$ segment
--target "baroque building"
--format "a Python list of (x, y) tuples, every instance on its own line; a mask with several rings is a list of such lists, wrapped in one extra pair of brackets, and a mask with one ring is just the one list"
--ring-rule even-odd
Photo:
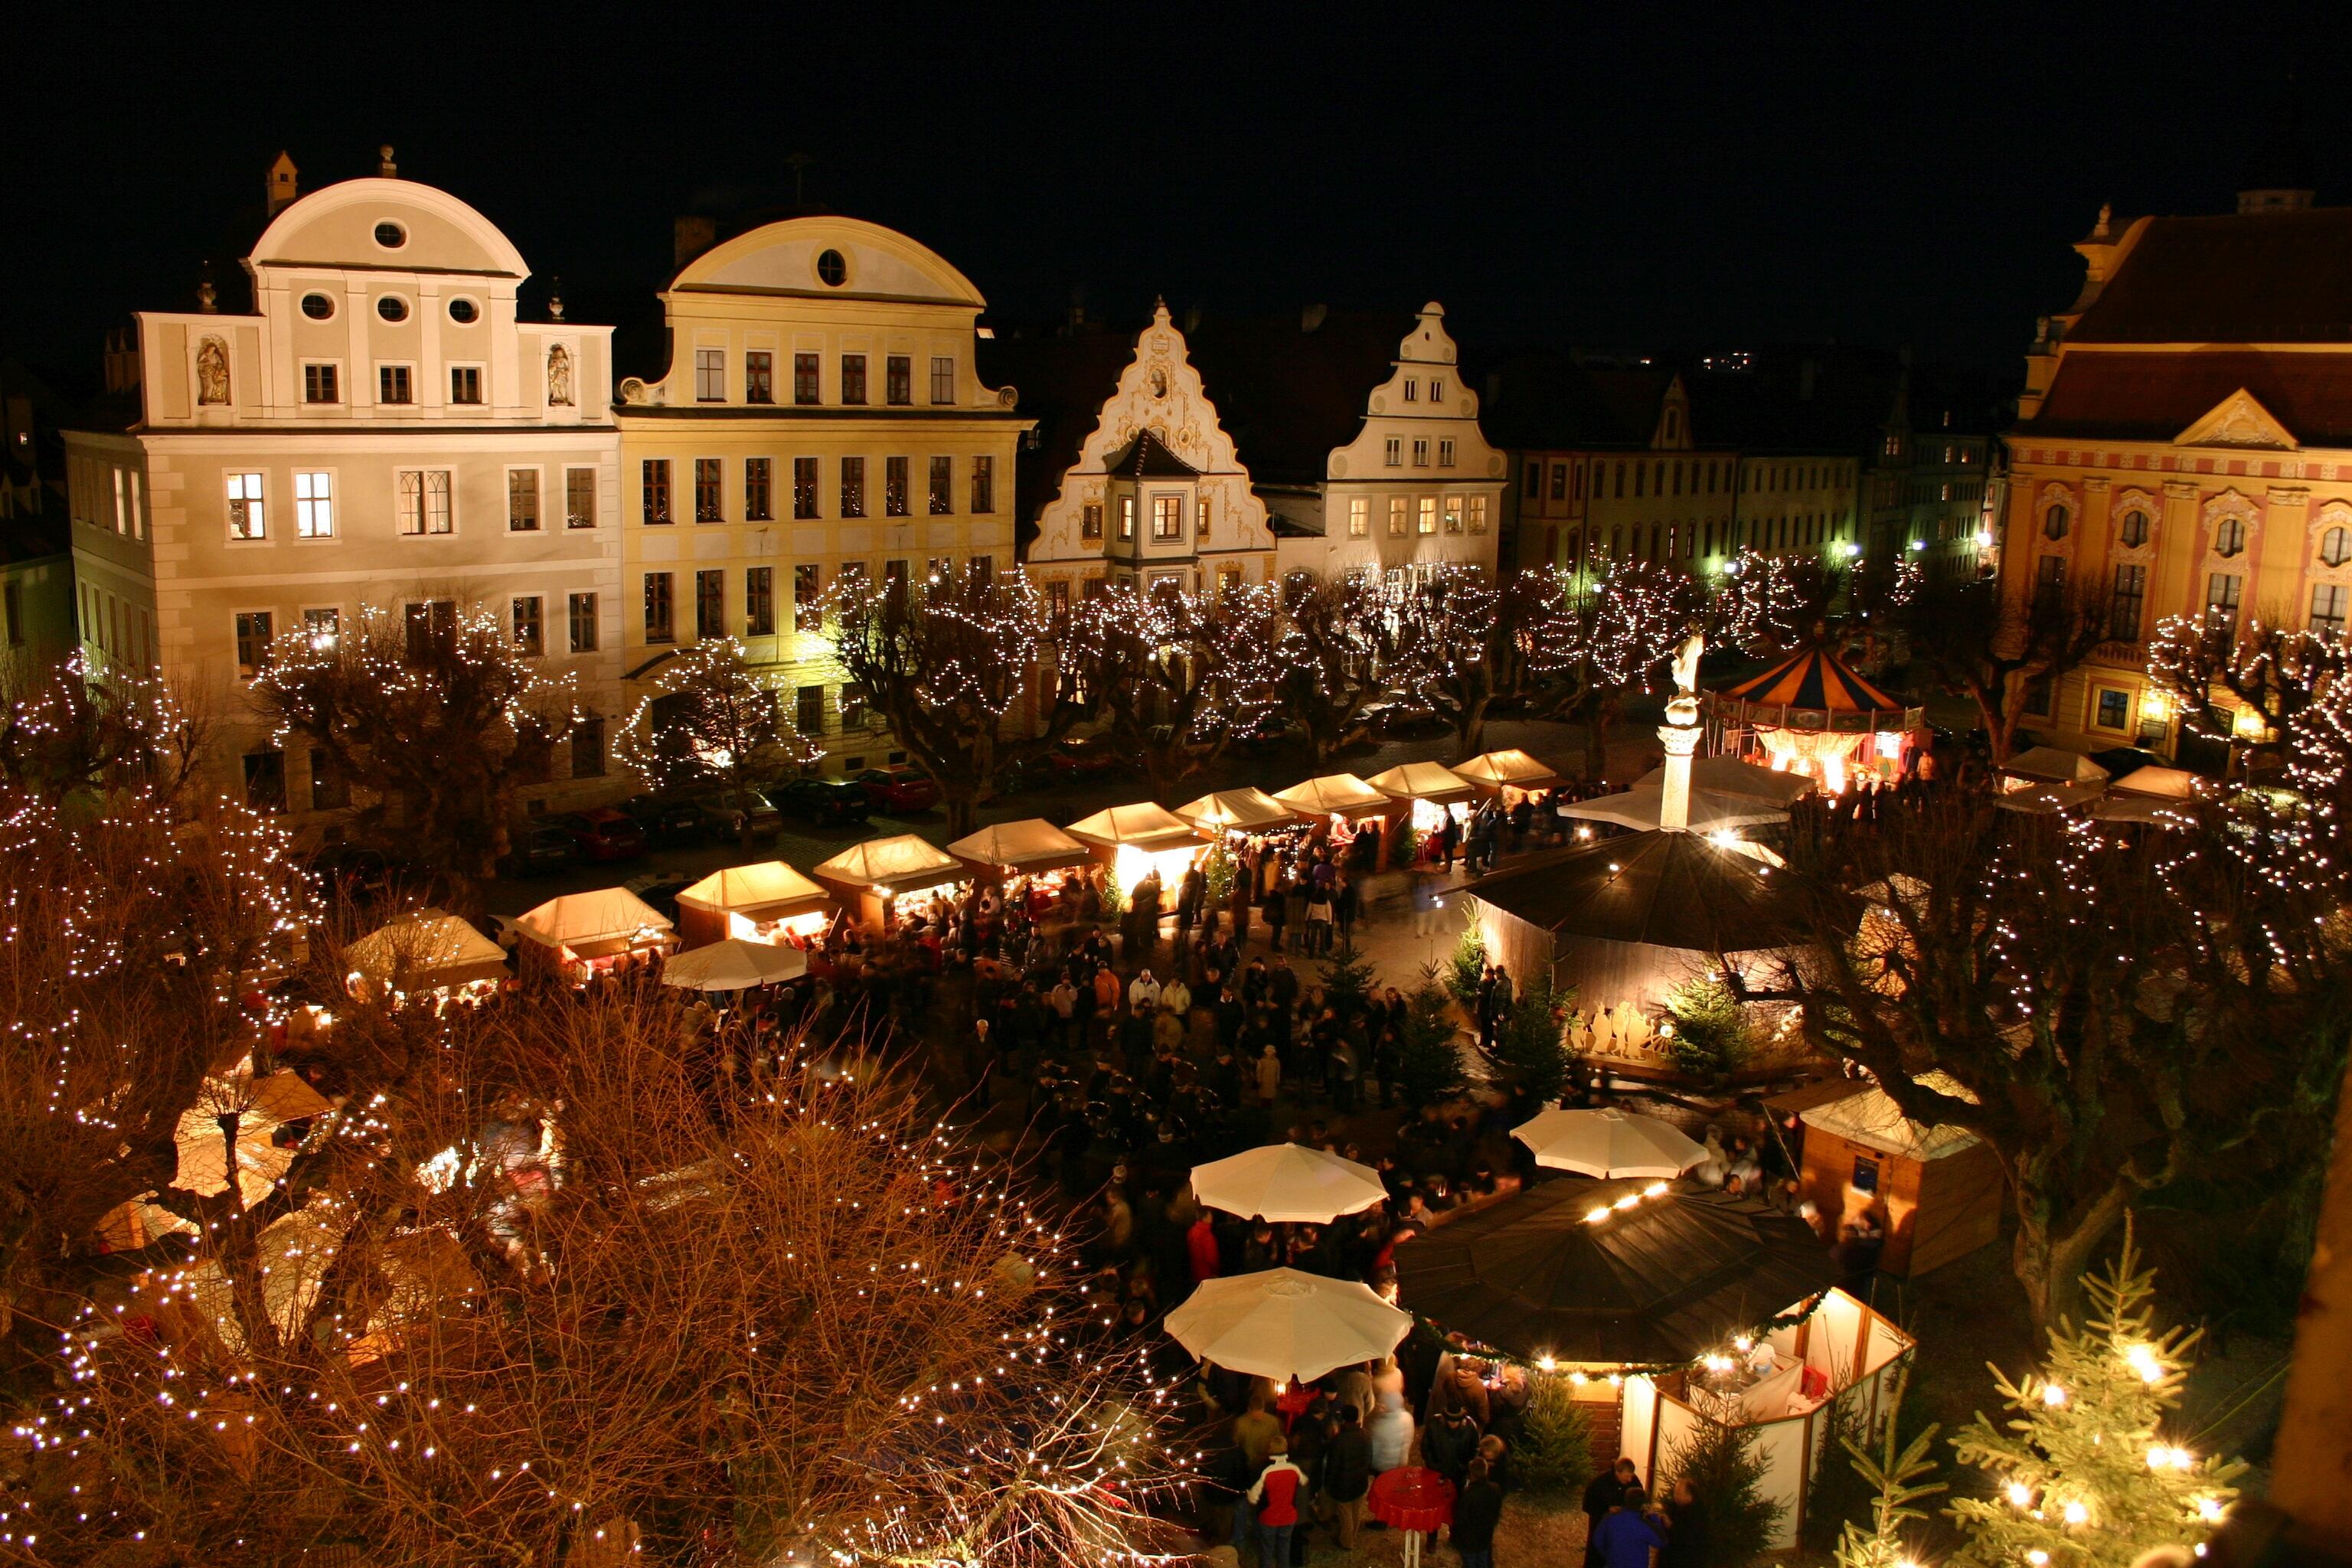
[(939, 572), (996, 572), (1014, 566), (1012, 476), (1022, 436), (1034, 423), (1013, 406), (1013, 393), (983, 385), (975, 363), (976, 323), (986, 301), (961, 272), (913, 239), (876, 224), (839, 216), (803, 216), (766, 224), (687, 257), (662, 296), (671, 358), (658, 376), (623, 378), (616, 412), (623, 474), (623, 676), (635, 689), (677, 649), (704, 637), (738, 637), (780, 690), (801, 733), (826, 749), (828, 768), (860, 770), (887, 741), (831, 657), (822, 603), (844, 577), (896, 582)]
[(387, 147), (380, 174), (297, 196), (294, 165), (282, 155), (268, 175), (269, 220), (244, 260), (245, 309), (228, 310), (208, 281), (194, 310), (137, 312), (132, 332), (110, 342), (110, 381), (126, 395), (119, 428), (69, 430), (65, 439), (77, 611), (83, 649), (99, 659), (164, 677), (212, 720), (218, 785), (316, 831), (346, 802), (349, 784), (278, 749), (248, 691), (273, 637), (290, 631), (331, 639), (370, 605), (425, 626), (460, 603), (493, 613), (534, 656), (575, 675), (590, 714), (552, 782), (526, 793), (536, 803), (610, 793), (601, 720), (618, 705), (618, 444), (609, 410), (610, 328), (523, 318), (517, 294), (530, 272), (515, 246), (480, 213), (448, 193), (397, 176)]
[(1037, 418), (1036, 435), (1020, 455), (1016, 489), (1024, 566), (1033, 581), (1058, 604), (1112, 582), (1148, 587), (1169, 583), (1197, 590), (1274, 580), (1277, 548), (1268, 515), (1164, 302), (1134, 337), (1105, 332), (995, 340), (982, 343), (982, 363), (990, 374), (1017, 390), (1022, 411)]
[(2242, 626), (2249, 618), (2340, 637), (2352, 600), (2352, 209), (2314, 207), (2309, 189), (2271, 181), (2243, 194), (2233, 215), (2118, 218), (2106, 209), (2075, 248), (2087, 264), (2084, 289), (2070, 310), (2045, 320), (2027, 359), (2027, 385), (2009, 442), (2011, 468), (2000, 542), (2002, 589), (2012, 605), (2088, 584), (2105, 602), (2110, 635), (2084, 667), (2030, 693), (2026, 723), (2056, 743), (2087, 749), (2135, 743), (2208, 767), (2220, 763), (2211, 745), (2189, 735), (2144, 676), (2147, 641), (2164, 618), (2202, 616), (2210, 626)]

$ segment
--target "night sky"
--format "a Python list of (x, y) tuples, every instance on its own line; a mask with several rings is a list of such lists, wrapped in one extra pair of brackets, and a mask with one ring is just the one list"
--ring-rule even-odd
[(488, 11), (359, 6), (259, 25), (206, 7), (201, 29), (147, 23), (121, 6), (42, 7), (67, 19), (12, 24), (0, 352), (83, 378), (94, 374), (100, 334), (131, 310), (189, 303), (200, 257), (232, 273), (273, 155), (290, 150), (308, 188), (373, 171), (377, 143), (394, 143), (401, 172), (469, 199), (517, 240), (539, 279), (560, 274), (575, 320), (651, 313), (678, 211), (742, 214), (793, 203), (789, 153), (808, 153), (807, 201), (905, 229), (965, 270), (1004, 325), (1059, 318), (1080, 288), (1092, 315), (1130, 319), (1160, 292), (1177, 308), (1412, 307), (1434, 296), (1473, 352), (1565, 344), (1678, 351), (1820, 339), (1912, 345), (1923, 356), (2011, 372), (2037, 314), (2064, 306), (2081, 276), (2070, 246), (2106, 199), (2121, 213), (2220, 211), (2295, 98), (2323, 201), (2348, 199), (2346, 13), (2139, 5), (2092, 17), (2073, 9), (1742, 7), (1753, 21), (1664, 5), (1256, 9), (971, 6), (969, 25), (883, 5), (643, 5), (486, 21)]

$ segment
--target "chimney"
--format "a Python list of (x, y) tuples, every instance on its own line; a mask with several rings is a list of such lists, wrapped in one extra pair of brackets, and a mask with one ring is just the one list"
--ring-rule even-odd
[(1323, 303), (1313, 303), (1302, 308), (1300, 319), (1300, 331), (1304, 333), (1313, 333), (1323, 324), (1328, 314), (1328, 306)]
[(394, 149), (389, 143), (379, 146), (379, 177), (389, 179), (397, 178), (397, 166), (394, 161)]
[(298, 168), (287, 152), (281, 151), (267, 173), (267, 211), (269, 217), (274, 218), (299, 197)]
[(674, 267), (682, 268), (696, 257), (709, 249), (715, 244), (716, 231), (715, 220), (708, 216), (680, 216), (674, 218)]

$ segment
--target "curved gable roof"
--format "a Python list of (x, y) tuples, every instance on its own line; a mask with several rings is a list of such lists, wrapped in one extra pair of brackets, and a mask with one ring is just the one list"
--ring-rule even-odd
[[(372, 177), (341, 182), (323, 188), (289, 205), (263, 232), (247, 258), (251, 266), (348, 267), (528, 278), (530, 270), (519, 250), (494, 224), (466, 202), (436, 187), (407, 180)], [(395, 249), (376, 244), (374, 229), (386, 219), (402, 225), (406, 241)]]
[(2069, 343), (2336, 343), (2352, 336), (2352, 208), (2317, 208), (2297, 211), (2152, 218), (2095, 301), (2065, 335)]
[[(937, 253), (903, 234), (871, 222), (831, 215), (796, 217), (766, 224), (724, 241), (689, 261), (669, 285), (674, 291), (748, 292), (835, 298), (930, 302), (983, 310), (986, 300), (968, 279)], [(817, 259), (828, 250), (839, 252), (848, 266), (842, 284), (830, 286), (818, 275)]]

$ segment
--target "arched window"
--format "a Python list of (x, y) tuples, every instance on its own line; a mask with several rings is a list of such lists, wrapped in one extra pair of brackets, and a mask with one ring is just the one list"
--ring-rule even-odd
[(2332, 567), (2343, 565), (2347, 559), (2352, 559), (2352, 531), (2342, 525), (2328, 528), (2323, 535), (2318, 556), (2324, 564)]
[(2121, 543), (2127, 548), (2138, 548), (2147, 542), (2150, 531), (2149, 520), (2144, 511), (2134, 510), (2126, 513), (2120, 524), (2118, 536)]
[(2067, 534), (2071, 521), (2068, 509), (2062, 503), (2052, 505), (2046, 511), (2043, 528), (2045, 538), (2053, 542), (2063, 540)]
[(2242, 520), (2236, 517), (2223, 518), (2215, 527), (2213, 541), (2213, 553), (2225, 559), (2234, 557), (2242, 552), (2245, 545), (2246, 529)]

